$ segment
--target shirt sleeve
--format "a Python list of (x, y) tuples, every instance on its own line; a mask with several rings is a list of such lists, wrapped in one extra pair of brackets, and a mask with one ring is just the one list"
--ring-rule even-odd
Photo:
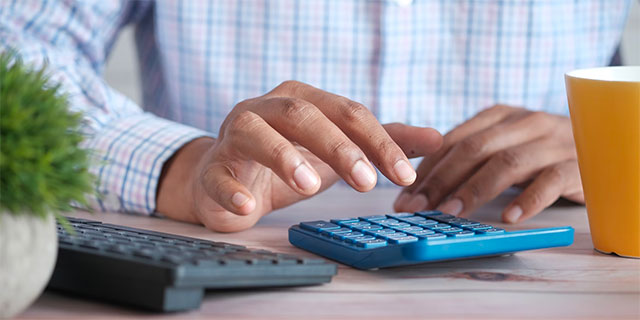
[(63, 92), (69, 97), (71, 109), (84, 114), (82, 131), (86, 136), (82, 146), (91, 150), (94, 155), (91, 170), (97, 178), (97, 196), (90, 199), (91, 206), (97, 210), (150, 214), (155, 211), (157, 185), (164, 162), (186, 143), (198, 137), (211, 136), (207, 132), (166, 120), (145, 112), (136, 104), (109, 86), (101, 77), (108, 52), (121, 27), (130, 22), (148, 1), (114, 1), (94, 0), (62, 1), (28, 0), (10, 1), (0, 0), (0, 51), (14, 50), (21, 59), (37, 68), (45, 65), (52, 81), (61, 83)]

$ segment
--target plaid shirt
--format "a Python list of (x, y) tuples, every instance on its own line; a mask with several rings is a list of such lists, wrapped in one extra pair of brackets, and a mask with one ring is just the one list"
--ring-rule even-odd
[[(39, 65), (46, 61), (53, 80), (62, 82), (73, 109), (83, 111), (86, 118), (84, 147), (94, 149), (98, 160), (92, 170), (99, 179), (98, 191), (102, 196), (94, 202), (99, 210), (151, 213), (155, 210), (157, 184), (163, 164), (181, 146), (198, 136), (215, 135), (224, 118), (238, 101), (263, 94), (285, 80), (296, 79), (366, 104), (382, 123), (397, 121), (414, 125), (429, 126), (445, 132), (489, 105), (503, 103), (567, 115), (562, 73), (577, 68), (607, 65), (620, 39), (631, 0), (488, 0), (484, 1), (432, 0), (310, 0), (126, 1), (84, 0), (80, 1), (0, 0), (0, 50), (17, 49), (24, 60)], [(134, 23), (142, 75), (144, 103), (140, 107), (108, 86), (101, 76), (111, 47), (121, 28)]]

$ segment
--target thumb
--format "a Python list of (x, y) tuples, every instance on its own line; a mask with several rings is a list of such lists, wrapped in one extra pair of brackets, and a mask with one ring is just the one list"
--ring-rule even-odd
[(411, 126), (400, 123), (391, 123), (382, 125), (390, 136), (398, 145), (409, 158), (422, 157), (436, 152), (443, 145), (443, 136), (436, 130), (431, 128)]

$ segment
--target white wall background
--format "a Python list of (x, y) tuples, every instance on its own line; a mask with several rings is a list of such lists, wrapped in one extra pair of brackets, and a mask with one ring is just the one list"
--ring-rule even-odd
[[(115, 88), (138, 103), (141, 103), (140, 78), (138, 72), (137, 58), (132, 28), (126, 28), (121, 34), (110, 56), (105, 73), (106, 80)], [(640, 65), (640, 8), (639, 1), (634, 0), (631, 11), (622, 40), (621, 51), (623, 63), (627, 65)]]

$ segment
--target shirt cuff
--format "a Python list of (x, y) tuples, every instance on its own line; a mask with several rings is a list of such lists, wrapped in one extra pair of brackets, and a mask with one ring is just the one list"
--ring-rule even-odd
[(208, 132), (160, 118), (150, 113), (141, 113), (113, 121), (107, 124), (86, 141), (83, 146), (91, 150), (93, 164), (90, 169), (97, 179), (98, 196), (90, 201), (92, 207), (104, 211), (137, 213), (149, 215), (155, 212), (158, 182), (164, 163), (179, 149), (187, 143), (197, 138), (212, 135)]

